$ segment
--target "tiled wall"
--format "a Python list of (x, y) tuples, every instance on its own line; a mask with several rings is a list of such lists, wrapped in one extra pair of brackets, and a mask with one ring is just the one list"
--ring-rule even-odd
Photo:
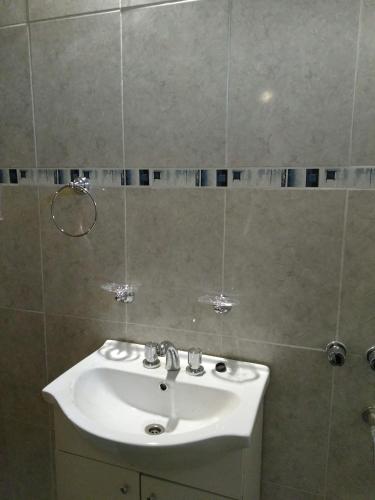
[[(39, 395), (43, 385), (111, 337), (143, 342), (168, 338), (184, 349), (197, 343), (205, 351), (270, 364), (272, 372), (265, 410), (263, 500), (371, 500), (375, 489), (370, 436), (359, 414), (374, 401), (373, 376), (362, 355), (374, 343), (375, 233), (375, 192), (363, 190), (197, 189), (171, 189), (96, 187), (91, 191), (97, 202), (99, 216), (96, 228), (85, 238), (69, 238), (59, 233), (50, 221), (50, 203), (55, 187), (38, 185), (0, 186), (0, 498), (36, 500), (53, 499), (51, 468), (51, 422), (48, 408)], [(45, 0), (0, 0), (0, 168), (146, 168), (343, 167), (353, 165), (375, 165), (375, 83), (374, 0), (207, 0), (153, 4), (148, 0), (123, 0), (122, 10), (115, 0), (79, 0), (52, 2)], [(223, 290), (240, 303), (224, 318), (196, 300), (202, 295)], [(346, 343), (350, 353), (345, 367), (331, 369), (323, 349), (335, 336)], [(124, 307), (102, 285), (127, 281), (139, 284), (135, 303)]]

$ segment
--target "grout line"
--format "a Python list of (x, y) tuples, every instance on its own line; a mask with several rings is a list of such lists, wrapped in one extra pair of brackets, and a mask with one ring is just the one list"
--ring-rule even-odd
[(302, 346), (290, 344), (286, 344), (256, 339), (251, 339), (244, 337), (237, 336), (235, 337), (228, 335), (222, 334), (221, 337), (231, 338), (238, 341), (243, 341), (256, 344), (271, 345), (269, 346), (284, 347), (294, 349), (306, 350), (309, 351), (320, 352), (324, 353), (325, 352), (325, 348), (319, 348), (307, 346)]
[(171, 331), (178, 332), (191, 333), (206, 336), (217, 336), (215, 332), (208, 332), (197, 330), (193, 330), (163, 326), (158, 326), (150, 324), (139, 323), (133, 322), (128, 322), (127, 325), (130, 326), (136, 326), (144, 328), (151, 328), (159, 330)]
[[(124, 99), (124, 66), (123, 59), (124, 55), (123, 40), (123, 31), (124, 29), (122, 13), (120, 9), (120, 72), (121, 94), (121, 110), (122, 132), (122, 145), (123, 165), (123, 169), (125, 173), (125, 122)], [(126, 191), (124, 188), (123, 193), (123, 198), (124, 208), (123, 212), (124, 216), (124, 238), (123, 245), (124, 267), (124, 283), (127, 283), (128, 266), (127, 257), (127, 198)], [(125, 314), (124, 318), (125, 322), (124, 334), (126, 339), (127, 330), (128, 304), (125, 304)], [(121, 8), (121, 0), (119, 0), (119, 5)]]
[(12, 28), (23, 27), (23, 26), (27, 26), (28, 22), (29, 21), (25, 21), (25, 22), (13, 24), (8, 25), (0, 26), (0, 30)]
[[(228, 156), (228, 148), (229, 126), (229, 92), (230, 70), (231, 42), (231, 26), (232, 4), (232, 0), (228, 0), (228, 23), (227, 46), (227, 64), (226, 87), (225, 119), (225, 153), (225, 168), (228, 169), (228, 165), (229, 161)], [(226, 222), (227, 200), (227, 193), (225, 190), (224, 197), (223, 227), (222, 261), (221, 276), (221, 293), (224, 294), (225, 258), (226, 234)]]
[(137, 5), (125, 6), (119, 8), (123, 11), (127, 11), (139, 9), (145, 9), (165, 6), (177, 4), (193, 3), (201, 0), (161, 0), (150, 3), (145, 3)]
[(225, 107), (226, 111), (225, 118), (225, 167), (227, 170), (229, 163), (229, 147), (228, 143), (229, 135), (229, 89), (230, 81), (231, 59), (231, 31), (232, 13), (232, 9), (233, 5), (232, 0), (228, 0), (228, 25), (227, 48), (227, 64), (226, 87), (226, 100)]
[[(47, 385), (49, 381), (48, 347), (47, 340), (47, 331), (45, 307), (45, 290), (44, 265), (42, 239), (42, 218), (41, 209), (40, 186), (37, 189), (38, 213), (39, 236), (40, 256), (41, 282), (43, 317), (43, 336), (44, 354), (45, 376), (45, 384)], [(54, 446), (52, 430), (51, 428), (49, 431), (49, 440), (50, 472), (51, 485), (52, 491), (55, 491), (55, 482), (56, 478), (55, 476), (54, 457), (53, 452)], [(50, 409), (48, 415), (48, 422), (50, 427), (51, 424)], [(37, 162), (36, 148), (35, 144), (35, 156)], [(27, 3), (27, 13), (28, 11), (28, 1)], [(34, 122), (34, 132), (35, 130), (35, 120)], [(30, 32), (30, 27), (28, 27), (28, 31)], [(31, 55), (30, 57), (30, 65), (31, 63)]]
[[(272, 346), (283, 347), (295, 349), (305, 350), (317, 352), (325, 352), (325, 348), (318, 348), (278, 343), (266, 341), (255, 339), (251, 339), (243, 337), (237, 337), (223, 334), (218, 335), (222, 338), (230, 338), (237, 341), (245, 341), (250, 343), (259, 344), (264, 344)], [(129, 322), (128, 325), (131, 326), (138, 326), (144, 328), (151, 328), (160, 330), (164, 330), (196, 334), (206, 336), (213, 336), (218, 337), (217, 332), (210, 332), (198, 330), (194, 330), (179, 328), (175, 328), (163, 326), (158, 326), (150, 324), (137, 323), (133, 322)]]
[(30, 21), (30, 14), (29, 1), (31, 0), (25, 0), (26, 17), (26, 23), (29, 23)]
[(119, 12), (120, 9), (116, 7), (111, 9), (103, 10), (97, 10), (89, 12), (70, 14), (63, 15), (59, 16), (55, 16), (43, 19), (39, 19), (29, 20), (29, 24), (46, 23), (53, 21), (67, 20), (71, 19), (87, 17), (96, 16), (103, 14), (109, 14)]
[(10, 311), (27, 313), (40, 314), (44, 314), (44, 312), (30, 309), (18, 308), (14, 307), (0, 306), (0, 310), (5, 310)]
[(315, 497), (316, 496), (320, 497), (322, 495), (321, 494), (307, 490), (299, 488), (282, 483), (266, 480), (262, 481), (262, 483), (267, 484), (275, 485), (276, 486), (286, 488), (297, 492), (301, 492), (306, 493)]
[(94, 317), (83, 316), (71, 314), (58, 313), (52, 312), (54, 313), (46, 312), (45, 314), (46, 316), (63, 317), (67, 318), (72, 319), (84, 320), (101, 322), (113, 324), (122, 325), (124, 324), (124, 321), (119, 321), (115, 320), (105, 319)]
[(227, 191), (224, 192), (224, 196), (223, 223), (223, 236), (222, 253), (222, 257), (221, 278), (221, 292), (224, 296), (225, 275), (225, 261), (226, 239), (226, 222), (227, 200)]
[(122, 167), (125, 171), (125, 121), (124, 100), (124, 68), (123, 59), (124, 55), (123, 42), (123, 32), (124, 28), (123, 23), (123, 17), (120, 11), (120, 70), (121, 92), (121, 107), (122, 129), (122, 145), (123, 165)]
[[(128, 281), (128, 258), (127, 235), (127, 200), (128, 196), (127, 195), (126, 190), (123, 191), (124, 209), (124, 239), (123, 244), (124, 266), (124, 283), (125, 285)], [(126, 302), (125, 307), (125, 335), (127, 332), (128, 310), (129, 303), (128, 305)]]
[(358, 71), (359, 61), (360, 45), (362, 30), (361, 31), (363, 4), (363, 0), (360, 0), (359, 13), (358, 25), (357, 34), (357, 40), (355, 60), (354, 84), (353, 93), (352, 113), (351, 120), (350, 138), (349, 145), (349, 150), (348, 155), (349, 165), (352, 165), (353, 147), (353, 138), (354, 126), (355, 110), (357, 89), (358, 79)]
[(125, 266), (124, 279), (125, 283), (127, 283), (128, 277), (128, 256), (127, 235), (127, 209), (128, 197), (125, 189), (124, 192), (124, 268)]
[(332, 425), (333, 409), (334, 409), (333, 402), (334, 396), (335, 374), (335, 369), (333, 369), (331, 376), (331, 386), (330, 395), (328, 423), (327, 436), (326, 460), (325, 465), (324, 481), (323, 488), (324, 494), (324, 498), (326, 498), (328, 485), (328, 480), (329, 460), (331, 440)]
[[(349, 190), (346, 191), (345, 200), (343, 222), (343, 226), (340, 264), (340, 268), (337, 312), (336, 325), (336, 331), (335, 338), (339, 339), (342, 302), (343, 277), (344, 269), (344, 265), (346, 242), (349, 196)], [(328, 425), (327, 434), (326, 463), (325, 461), (324, 490), (324, 496), (326, 499), (328, 485), (329, 459), (331, 443), (332, 423), (333, 413), (334, 407), (333, 402), (334, 398), (335, 376), (335, 370), (332, 370), (331, 379), (331, 385), (329, 407)]]
[(344, 214), (343, 219), (342, 240), (340, 256), (339, 284), (338, 285), (338, 301), (337, 305), (336, 328), (335, 337), (336, 341), (339, 338), (340, 330), (341, 313), (342, 305), (343, 275), (344, 273), (344, 264), (346, 244), (347, 223), (348, 215), (349, 193), (347, 189), (345, 197)]
[[(32, 118), (33, 132), (34, 154), (34, 160), (36, 169), (38, 165), (37, 144), (36, 128), (35, 109), (35, 103), (33, 83), (33, 79), (32, 56), (32, 48), (30, 24), (27, 25), (28, 41), (29, 74), (30, 86), (31, 102)], [(27, 3), (27, 14), (28, 12), (28, 1)]]
[(44, 353), (45, 363), (46, 377), (46, 381), (48, 384), (49, 376), (48, 358), (47, 339), (46, 316), (45, 309), (46, 311), (45, 302), (45, 296), (46, 298), (45, 288), (44, 265), (42, 239), (42, 221), (41, 206), (40, 189), (39, 186), (37, 190), (38, 210), (39, 238), (40, 254), (41, 281), (42, 298), (43, 318), (44, 340)]

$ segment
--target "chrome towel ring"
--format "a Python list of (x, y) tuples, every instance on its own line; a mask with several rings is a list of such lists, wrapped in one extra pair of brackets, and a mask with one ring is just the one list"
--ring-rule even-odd
[[(81, 237), (87, 235), (93, 229), (96, 224), (97, 220), (97, 206), (95, 201), (93, 197), (89, 192), (90, 184), (89, 180), (85, 177), (78, 177), (74, 179), (74, 180), (63, 186), (57, 191), (55, 193), (52, 199), (51, 204), (51, 217), (55, 225), (59, 231), (65, 235), (72, 237)], [(67, 190), (72, 190), (76, 193), (84, 196), (88, 196), (91, 202), (92, 207), (93, 211), (93, 218), (91, 224), (86, 228), (82, 228), (82, 231), (75, 233), (69, 231), (64, 228), (57, 220), (55, 211), (56, 207), (56, 203), (60, 196)]]

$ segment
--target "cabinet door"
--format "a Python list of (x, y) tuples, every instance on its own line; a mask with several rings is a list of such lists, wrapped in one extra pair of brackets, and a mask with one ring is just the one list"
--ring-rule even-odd
[(122, 468), (80, 457), (62, 452), (56, 452), (56, 460), (57, 494), (58, 500), (139, 500), (139, 474)]
[(141, 500), (228, 500), (228, 497), (223, 497), (207, 492), (165, 481), (142, 475), (141, 478)]

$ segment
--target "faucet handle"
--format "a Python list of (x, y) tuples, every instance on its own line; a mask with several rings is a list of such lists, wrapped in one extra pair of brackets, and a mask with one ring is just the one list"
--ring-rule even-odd
[(202, 359), (202, 353), (201, 349), (193, 347), (193, 348), (189, 349), (188, 354), (188, 365), (186, 369), (187, 373), (193, 376), (199, 376), (203, 375), (204, 371), (204, 367), (201, 365)]
[(154, 342), (147, 342), (145, 345), (145, 358), (143, 362), (144, 367), (149, 369), (158, 368), (160, 365), (160, 361), (158, 357), (158, 344)]

